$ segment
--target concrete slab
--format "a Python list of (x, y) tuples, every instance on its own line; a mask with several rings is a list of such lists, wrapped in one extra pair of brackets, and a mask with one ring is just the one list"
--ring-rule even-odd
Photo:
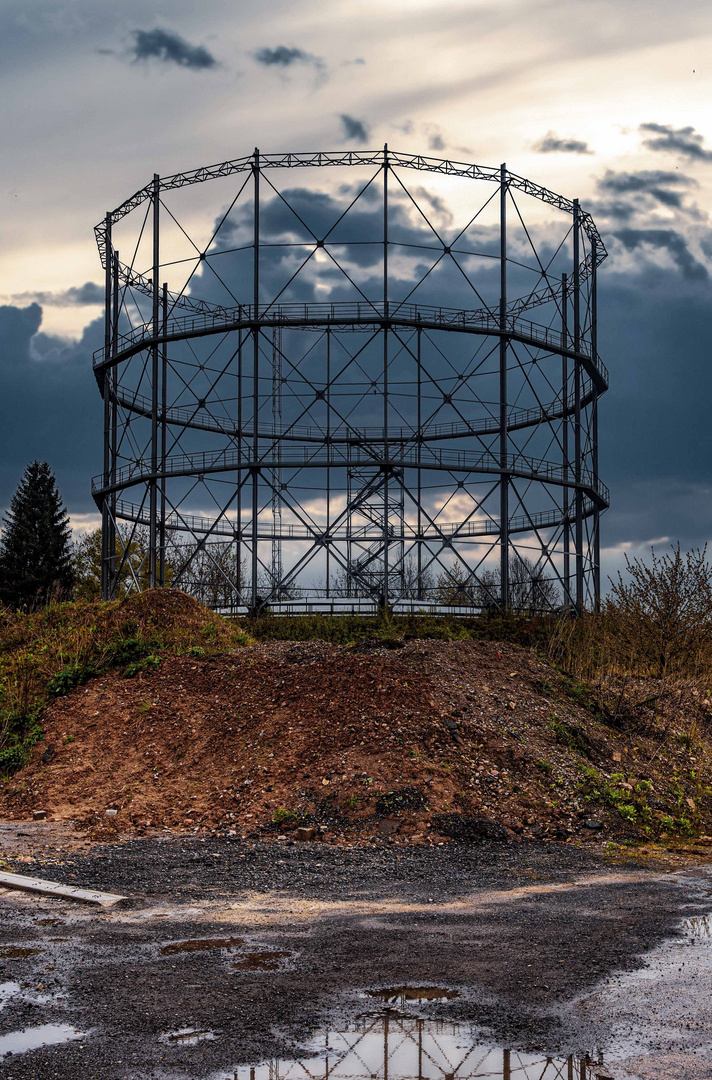
[(107, 907), (111, 907), (126, 899), (125, 896), (80, 888), (46, 880), (22, 875), (0, 872), (0, 887), (29, 892), (47, 896), (73, 900)]

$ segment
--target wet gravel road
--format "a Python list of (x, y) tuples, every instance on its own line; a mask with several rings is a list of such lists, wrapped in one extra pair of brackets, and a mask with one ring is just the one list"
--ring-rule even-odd
[[(12, 869), (78, 885), (127, 894), (131, 899), (114, 909), (99, 909), (7, 892), (0, 895), (0, 1038), (46, 1024), (67, 1025), (85, 1037), (1, 1058), (0, 1076), (38, 1080), (129, 1080), (228, 1077), (236, 1064), (290, 1056), (316, 1030), (377, 1008), (365, 990), (402, 985), (447, 987), (460, 992), (456, 998), (404, 1006), (416, 1014), (478, 1024), (499, 1045), (534, 1045), (558, 1052), (592, 1051), (606, 1039), (606, 1016), (579, 1004), (614, 974), (639, 969), (642, 955), (677, 933), (682, 918), (712, 910), (712, 880), (702, 868), (672, 874), (607, 866), (593, 844), (584, 850), (552, 844), (340, 848), (325, 844), (247, 844), (226, 839), (181, 838), (107, 845)], [(187, 1028), (216, 1035), (190, 1045), (173, 1034)]]

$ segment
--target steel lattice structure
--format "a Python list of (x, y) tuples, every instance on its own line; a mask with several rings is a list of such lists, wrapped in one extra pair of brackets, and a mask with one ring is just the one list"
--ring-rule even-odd
[[(172, 583), (216, 606), (237, 611), (298, 610), (308, 606), (472, 611), (473, 607), (595, 608), (600, 594), (600, 517), (609, 495), (598, 474), (598, 400), (609, 379), (597, 352), (596, 276), (606, 251), (591, 216), (578, 205), (507, 170), (400, 153), (386, 147), (374, 152), (255, 154), (207, 168), (154, 179), (97, 225), (96, 236), (106, 276), (105, 344), (93, 363), (104, 404), (104, 465), (92, 488), (103, 522), (103, 595), (109, 599), (128, 572), (135, 588)], [(205, 231), (208, 195), (214, 200), (210, 229)]]
[(492, 1047), (465, 1026), (440, 1019), (424, 1019), (394, 1010), (388, 1013), (361, 1017), (340, 1030), (327, 1030), (312, 1041), (309, 1055), (290, 1061), (271, 1059), (254, 1066), (242, 1066), (234, 1070), (234, 1080), (600, 1080), (608, 1071), (601, 1056), (595, 1061), (586, 1055), (551, 1056), (540, 1052), (527, 1052)]

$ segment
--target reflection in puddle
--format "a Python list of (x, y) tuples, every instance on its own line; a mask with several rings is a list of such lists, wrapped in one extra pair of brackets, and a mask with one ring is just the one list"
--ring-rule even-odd
[(229, 938), (199, 939), (175, 942), (164, 945), (161, 949), (161, 953), (168, 955), (225, 949), (227, 950), (237, 948), (244, 944), (244, 938)]
[(7, 1004), (9, 1000), (20, 992), (20, 986), (17, 982), (7, 981), (9, 982), (0, 983), (0, 1010)]
[(480, 1080), (615, 1080), (600, 1058), (596, 1063), (589, 1057), (553, 1057), (537, 1051), (525, 1052), (500, 1048), (480, 1042), (466, 1025), (389, 1014), (366, 1017), (341, 1030), (322, 1033), (310, 1045), (311, 1055), (292, 1060), (273, 1060), (210, 1074), (206, 1080), (307, 1080), (315, 1076), (324, 1076), (332, 1080), (453, 1080)]
[(84, 1037), (84, 1033), (68, 1025), (60, 1025), (47, 1024), (0, 1036), (0, 1057), (9, 1054), (18, 1054), (47, 1045), (54, 1045), (75, 1039)]
[(712, 915), (697, 916), (687, 919), (683, 923), (683, 929), (691, 936), (698, 939), (712, 939)]
[(42, 951), (37, 948), (18, 946), (0, 946), (0, 959), (23, 959), (37, 954)]
[(254, 952), (246, 954), (232, 964), (232, 968), (248, 971), (270, 971), (277, 970), (280, 966), (280, 961), (291, 956), (289, 951), (276, 951)]
[(191, 1028), (184, 1028), (176, 1031), (167, 1033), (161, 1037), (161, 1041), (171, 1044), (179, 1044), (185, 1046), (191, 1046), (203, 1041), (215, 1040), (216, 1036), (215, 1033), (209, 1030), (202, 1030)]
[(390, 1004), (404, 1004), (414, 1001), (425, 1001), (434, 1002), (450, 1000), (459, 997), (459, 992), (455, 990), (437, 987), (418, 987), (402, 986), (398, 987), (372, 990), (367, 991), (368, 996), (379, 998), (386, 1001)]

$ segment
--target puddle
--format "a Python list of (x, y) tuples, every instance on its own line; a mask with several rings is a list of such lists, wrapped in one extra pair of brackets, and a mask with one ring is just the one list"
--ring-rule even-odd
[(27, 958), (43, 951), (37, 948), (17, 946), (0, 946), (0, 959), (7, 959), (11, 960)]
[(450, 1000), (459, 997), (459, 992), (451, 989), (436, 987), (421, 987), (402, 986), (398, 987), (370, 990), (366, 992), (368, 996), (378, 998), (392, 1004), (404, 1004), (409, 1002), (418, 1001), (434, 1002)]
[(683, 929), (692, 937), (696, 939), (708, 940), (712, 939), (712, 915), (708, 915), (691, 917), (683, 922)]
[(572, 1080), (617, 1080), (615, 1073), (599, 1058), (595, 1061), (589, 1056), (551, 1056), (542, 1051), (526, 1052), (493, 1046), (483, 1041), (466, 1025), (447, 1022), (389, 1015), (364, 1018), (342, 1029), (323, 1032), (310, 1043), (304, 1057), (291, 1060), (270, 1060), (211, 1073), (204, 1080), (306, 1080), (310, 1077), (327, 1077), (331, 1080), (413, 1080), (477, 1080)]
[(9, 1054), (20, 1054), (43, 1046), (59, 1044), (68, 1041), (84, 1037), (84, 1033), (68, 1025), (47, 1024), (0, 1036), (0, 1057)]
[(21, 988), (19, 983), (9, 981), (0, 983), (0, 1010), (15, 996), (20, 993)]
[(232, 964), (232, 968), (248, 971), (270, 971), (277, 970), (280, 966), (280, 961), (293, 955), (290, 951), (276, 951), (254, 952), (247, 954)]
[(160, 1037), (161, 1041), (172, 1045), (177, 1044), (184, 1046), (189, 1046), (196, 1045), (200, 1042), (214, 1040), (216, 1037), (215, 1033), (209, 1030), (202, 1030), (191, 1028), (184, 1028), (176, 1031), (167, 1033)]
[(161, 954), (169, 955), (225, 949), (229, 950), (237, 948), (244, 944), (244, 938), (229, 938), (197, 939), (168, 943), (161, 948)]

